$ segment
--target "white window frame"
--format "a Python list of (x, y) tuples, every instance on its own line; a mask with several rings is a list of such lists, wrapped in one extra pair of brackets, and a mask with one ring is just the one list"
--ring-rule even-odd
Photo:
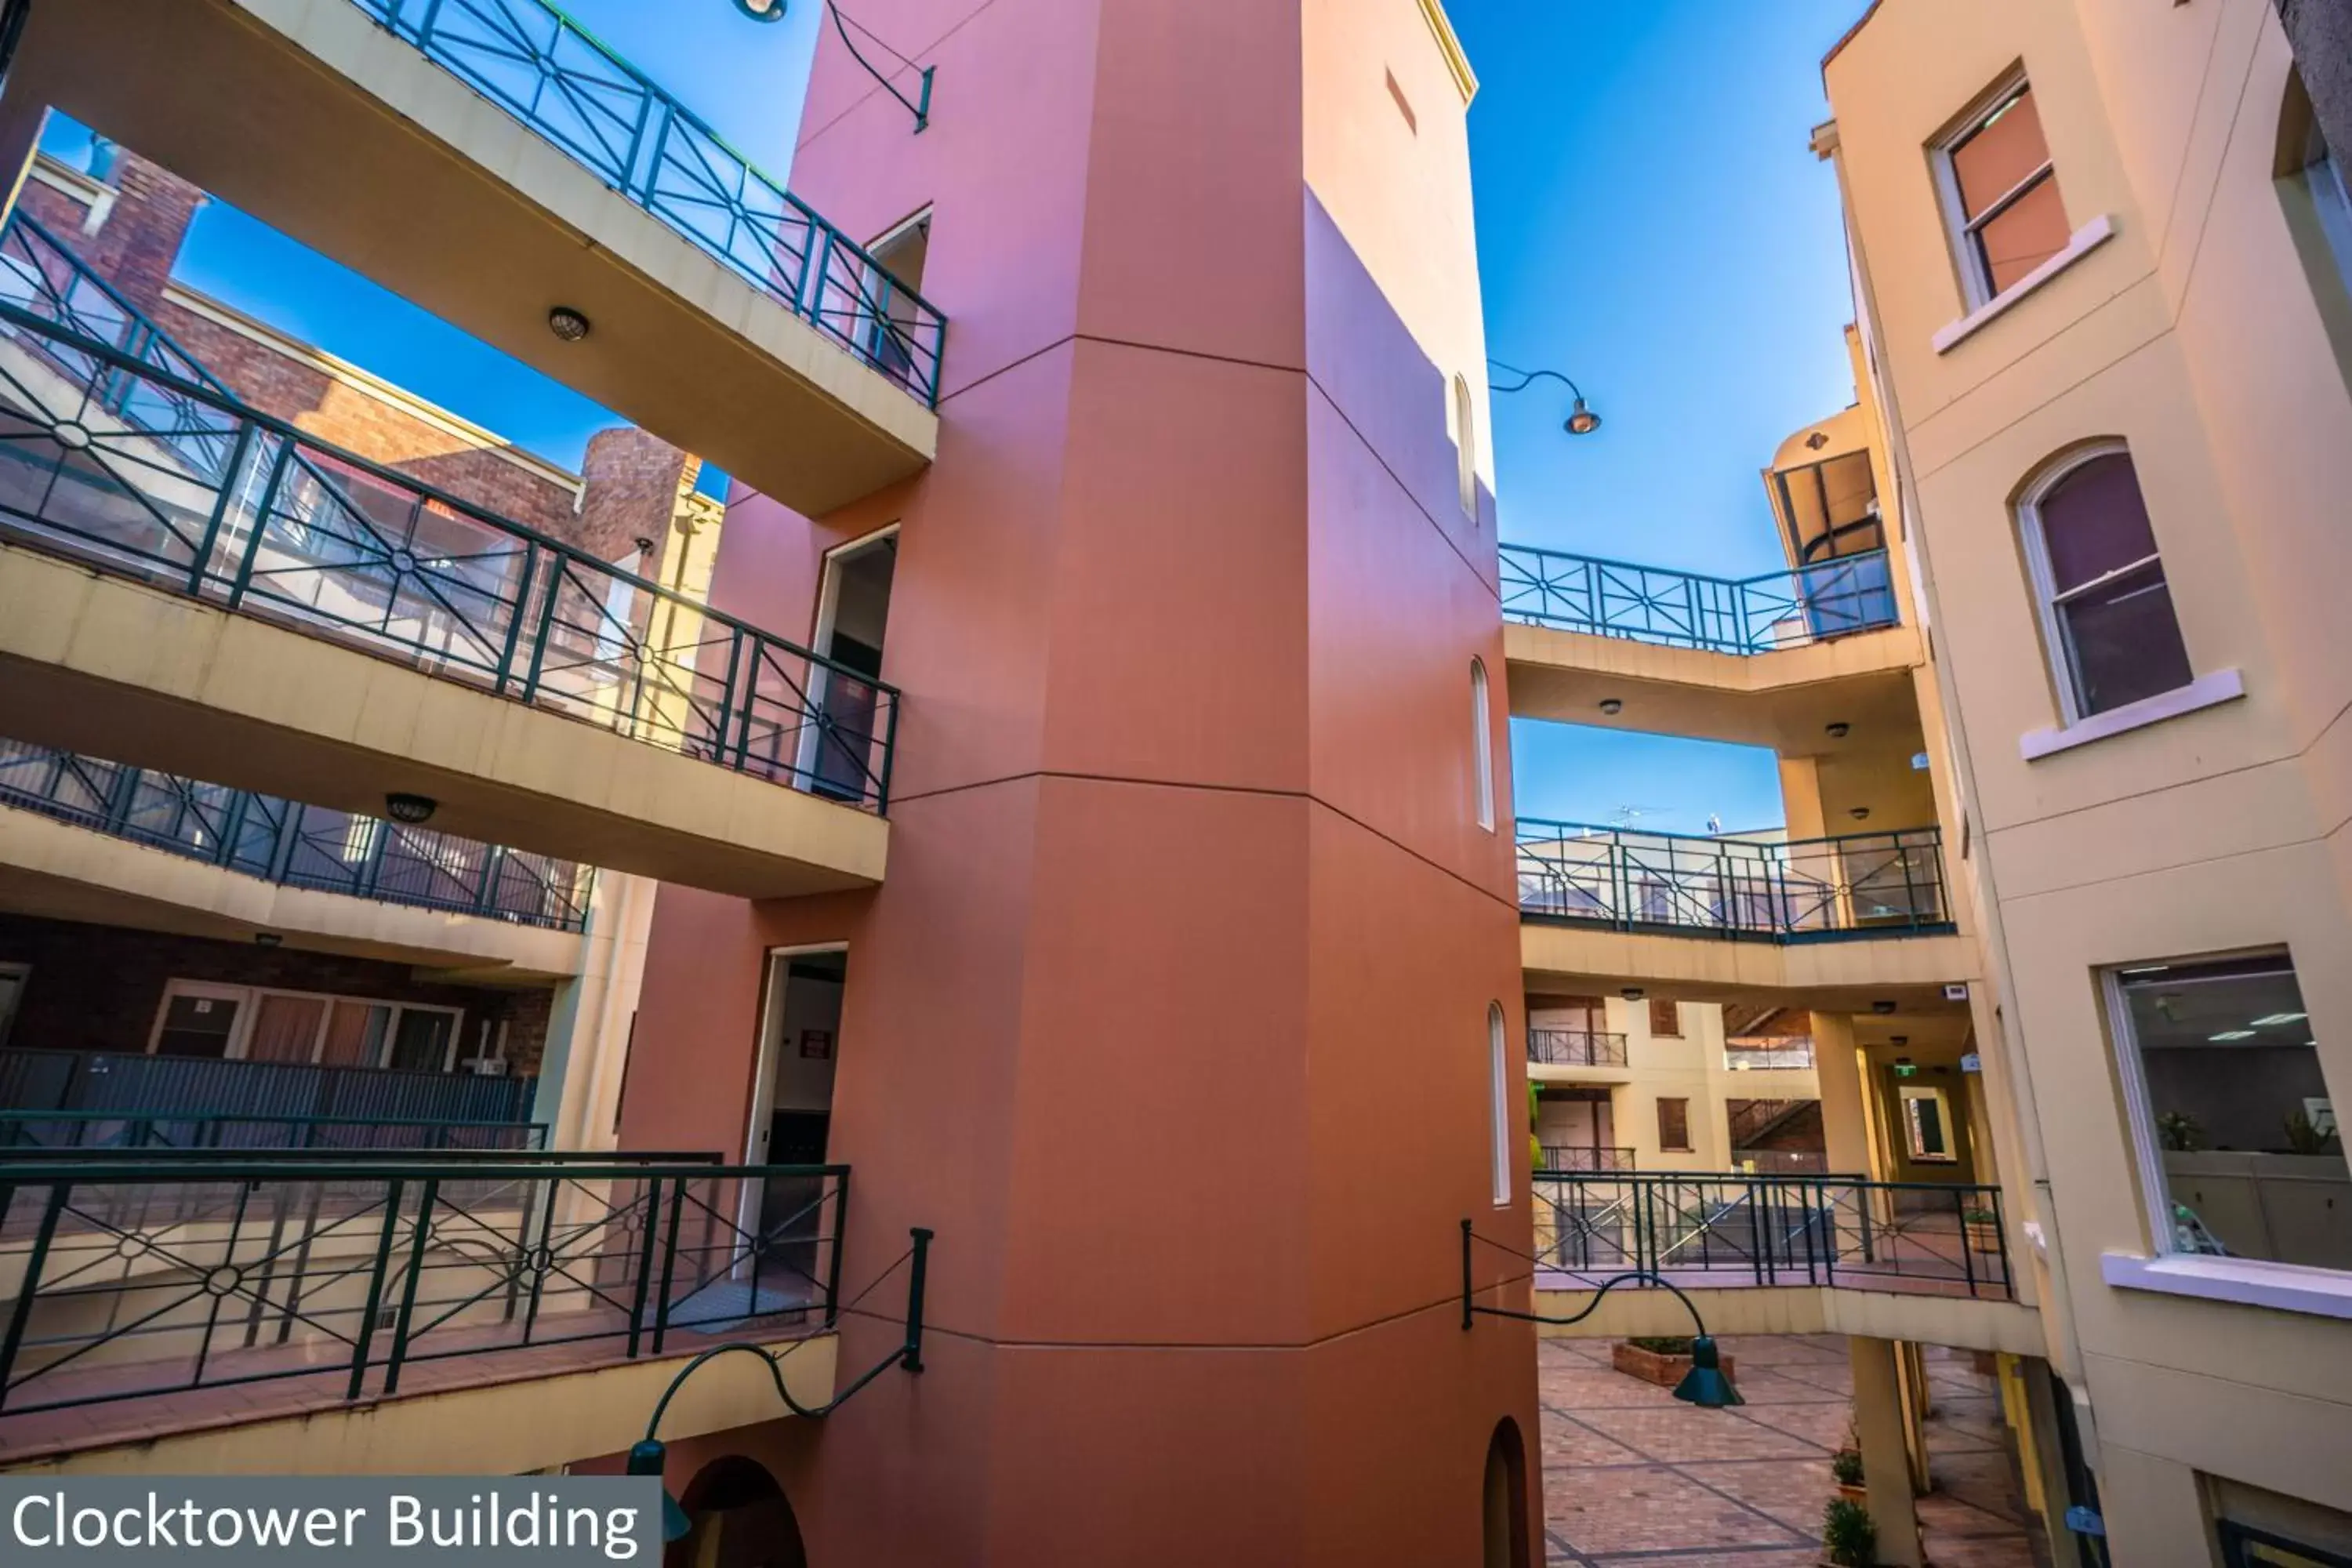
[[(834, 658), (829, 646), (835, 628), (842, 570), (847, 562), (898, 537), (902, 524), (895, 521), (835, 545), (821, 556), (818, 599), (809, 647), (828, 660)], [(814, 723), (803, 722), (793, 761), (793, 787), (806, 788), (814, 784), (818, 756), (819, 733)], [(812, 714), (823, 710), (833, 672), (828, 665), (812, 665), (803, 697)]]
[[(2161, 549), (2058, 595), (2042, 512), (2042, 501), (2065, 480), (2088, 463), (2106, 457), (2120, 456), (2132, 464), (2137, 485), (2137, 464), (2126, 441), (2109, 438), (2080, 447), (2043, 470), (2019, 500), (2017, 510), (2028, 575), (2063, 727), (2071, 727), (2099, 716), (2085, 709), (2077, 663), (2060, 606), (2163, 559)], [(2173, 618), (2186, 647), (2186, 630), (2180, 626), (2177, 603)], [(2168, 573), (2165, 584), (2168, 594), (2172, 584)], [(2141, 487), (2143, 506), (2147, 496)]]
[(16, 1014), (21, 1007), (24, 992), (28, 988), (31, 966), (28, 963), (8, 962), (0, 963), (0, 981), (13, 980), (17, 984), (8, 995), (7, 1005), (0, 1010), (0, 1047), (5, 1047)]
[(157, 1052), (172, 1000), (179, 996), (233, 1001), (239, 1010), (222, 1060), (247, 1060), (253, 1026), (264, 998), (278, 996), (325, 1002), (308, 1060), (311, 1066), (320, 1062), (328, 1026), (336, 1003), (386, 1008), (390, 1014), (376, 1060), (362, 1070), (387, 1070), (404, 1012), (440, 1013), (454, 1017), (449, 1044), (439, 1072), (453, 1073), (464, 1045), (466, 1009), (441, 1005), (399, 1002), (381, 997), (344, 994), (314, 993), (288, 987), (246, 986), (174, 977), (168, 981), (152, 1021), (146, 1050), (150, 1056)]
[[(1953, 154), (2034, 85), (2021, 66), (2005, 75), (1976, 101), (1956, 130), (1935, 142), (1931, 158), (1946, 228), (1961, 282), (1964, 301), (1971, 311), (1990, 304), (2003, 292), (1995, 288), (1979, 238), (1981, 230), (2056, 174), (2045, 123), (2043, 163), (1993, 202), (1973, 221), (1968, 216)], [(2024, 279), (2011, 288), (2025, 287)]]
[[(2157, 1258), (2197, 1258), (2202, 1264), (2221, 1264), (2226, 1272), (2252, 1268), (2344, 1278), (2341, 1272), (2255, 1258), (2214, 1258), (2207, 1254), (2180, 1252), (2177, 1247), (2171, 1200), (2142, 1058), (2121, 982), (2126, 973), (2160, 964), (2171, 965), (2276, 957), (2300, 974), (2291, 945), (2278, 945), (2168, 959), (2147, 958), (2101, 969), (2098, 975), (2111, 1051), (2115, 1058), (2125, 1108), (2126, 1137), (2137, 1169), (2150, 1253)], [(2325, 1082), (2326, 1061), (2319, 1058)]]
[(1479, 522), (1478, 468), (1479, 456), (1475, 395), (1467, 376), (1457, 374), (1452, 379), (1451, 395), (1457, 455), (1457, 479), (1461, 509), (1474, 526)]
[(1509, 1207), (1513, 1196), (1515, 1166), (1525, 1162), (1525, 1150), (1521, 1148), (1516, 1160), (1513, 1156), (1515, 1121), (1510, 1101), (1513, 1088), (1507, 1024), (1502, 1004), (1491, 1001), (1488, 1015), (1491, 1095), (1492, 1199), (1495, 1208)]
[(1496, 832), (1498, 816), (1493, 739), (1493, 715), (1490, 681), (1483, 659), (1474, 658), (1471, 662), (1472, 714), (1475, 819), (1480, 829), (1490, 834)]

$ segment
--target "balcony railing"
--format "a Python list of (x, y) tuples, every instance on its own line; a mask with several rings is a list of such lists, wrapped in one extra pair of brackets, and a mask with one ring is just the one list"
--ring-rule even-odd
[(1845, 1177), (1657, 1173), (1577, 1174), (1538, 1173), (1534, 1184), (1536, 1229), (1542, 1267), (1595, 1278), (1639, 1269), (1655, 1273), (1678, 1285), (1811, 1285), (2011, 1300), (2014, 1293), (1998, 1187), (1873, 1182)]
[(1588, 1173), (1631, 1172), (1634, 1167), (1634, 1150), (1623, 1147), (1558, 1145), (1540, 1145), (1543, 1173)]
[(172, 1118), (193, 1115), (245, 1121), (270, 1119), (523, 1124), (529, 1115), (538, 1080), (529, 1078), (58, 1049), (0, 1048), (0, 1105), (28, 1113), (60, 1111)]
[(404, 1369), (427, 1362), (499, 1355), (493, 1376), (529, 1369), (537, 1352), (566, 1347), (550, 1364), (559, 1367), (662, 1353), (677, 1345), (831, 1326), (838, 1300), (846, 1166), (722, 1167), (611, 1156), (540, 1161), (432, 1156), (403, 1161), (123, 1161), (8, 1166), (0, 1191), (0, 1415), (269, 1383), (295, 1400), (383, 1398), (398, 1392)]
[(0, 739), (0, 803), (273, 882), (562, 931), (583, 931), (590, 910), (593, 868), (547, 857), (22, 742)]
[(73, 259), (14, 221), (0, 240), (0, 530), (121, 574), (274, 621), (704, 761), (878, 813), (886, 808), (898, 700), (895, 689), (572, 546), (251, 410), (209, 385), (77, 333), (51, 279)]
[(1569, 1029), (1531, 1027), (1528, 1032), (1529, 1060), (1539, 1064), (1603, 1068), (1622, 1068), (1627, 1065), (1627, 1045), (1624, 1034)]
[(1522, 818), (1517, 826), (1519, 900), (1525, 916), (1602, 924), (1622, 930), (1699, 931), (1729, 937), (1787, 942), (1855, 936), (1937, 934), (1952, 929), (1937, 827), (1780, 843), (1643, 832), (1598, 826)]
[(278, 1152), (328, 1151), (345, 1152), (537, 1151), (546, 1148), (546, 1123), (441, 1120), (207, 1113), (191, 1110), (129, 1114), (110, 1110), (0, 1110), (0, 1158), (37, 1158), (67, 1151), (181, 1153), (226, 1150)]
[(730, 146), (718, 132), (585, 29), (544, 0), (354, 0), (376, 21), (600, 176), (605, 183), (930, 406), (938, 401), (945, 320), (936, 308), (899, 283), (870, 256)]
[(1499, 550), (1503, 615), (1509, 620), (1616, 638), (1750, 656), (1895, 625), (1899, 617), (1888, 563), (1884, 551), (1860, 554), (1742, 580), (1732, 580), (1505, 543)]
[(1820, 1175), (1828, 1173), (1828, 1156), (1824, 1151), (1803, 1150), (1747, 1149), (1733, 1148), (1732, 1162), (1735, 1166), (1762, 1175)]

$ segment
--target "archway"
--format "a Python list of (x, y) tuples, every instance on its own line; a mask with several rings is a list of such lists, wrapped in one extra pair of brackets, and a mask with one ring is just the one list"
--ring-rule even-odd
[(795, 1515), (781, 1486), (764, 1466), (744, 1456), (731, 1455), (713, 1460), (698, 1472), (679, 1498), (693, 1524), (691, 1533), (666, 1549), (663, 1568), (806, 1568), (807, 1561)]
[(1532, 1568), (1528, 1533), (1526, 1458), (1523, 1437), (1514, 1419), (1506, 1415), (1497, 1425), (1491, 1437), (1485, 1464), (1483, 1493), (1483, 1568)]

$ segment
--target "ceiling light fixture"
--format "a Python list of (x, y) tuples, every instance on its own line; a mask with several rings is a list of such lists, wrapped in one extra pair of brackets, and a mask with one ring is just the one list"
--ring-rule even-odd
[(1645, 993), (1642, 987), (1625, 987), (1621, 990), (1622, 998), (1629, 1002), (1636, 1002), (1643, 999)]
[(1873, 1013), (1881, 1016), (1888, 1016), (1895, 1013), (1897, 1005), (1895, 1000), (1875, 1000), (1871, 1005)]
[(421, 795), (394, 792), (385, 797), (387, 814), (395, 821), (406, 825), (418, 825), (429, 820), (437, 809), (438, 802), (434, 798)]
[(2228, 1042), (2255, 1037), (2256, 1031), (2250, 1029), (2235, 1029), (2214, 1034), (2208, 1037), (2210, 1042)]
[(1601, 712), (1607, 716), (1614, 716), (1622, 712), (1624, 705), (1622, 700), (1614, 698), (1601, 700), (1598, 706)]
[(2309, 1016), (2303, 1012), (2281, 1012), (2250, 1020), (2251, 1026), (2256, 1028), (2281, 1025), (2305, 1020)]
[(1856, 806), (1850, 809), (1850, 816), (1856, 821), (1866, 820), (1871, 816), (1871, 808), (1867, 806)]
[(547, 320), (549, 330), (561, 341), (569, 343), (581, 342), (589, 336), (591, 330), (589, 319), (579, 310), (564, 306), (557, 306), (549, 310)]
[(1826, 732), (1832, 739), (1843, 739), (1850, 734), (1852, 726), (1847, 721), (1832, 721), (1825, 727)]

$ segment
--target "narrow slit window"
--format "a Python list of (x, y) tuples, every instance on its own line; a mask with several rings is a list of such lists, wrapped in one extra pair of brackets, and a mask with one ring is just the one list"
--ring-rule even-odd
[(1492, 734), (1492, 709), (1488, 678), (1483, 661), (1473, 658), (1471, 668), (1475, 809), (1479, 828), (1488, 832), (1494, 832), (1497, 818)]
[(1456, 439), (1459, 500), (1463, 512), (1475, 525), (1479, 519), (1478, 451), (1475, 401), (1466, 377), (1456, 375), (1453, 382), (1454, 420)]
[(1492, 1153), (1492, 1201), (1498, 1207), (1508, 1205), (1512, 1195), (1512, 1148), (1516, 1131), (1512, 1102), (1511, 1057), (1505, 1013), (1499, 1003), (1491, 1003), (1489, 1012), (1491, 1148)]

